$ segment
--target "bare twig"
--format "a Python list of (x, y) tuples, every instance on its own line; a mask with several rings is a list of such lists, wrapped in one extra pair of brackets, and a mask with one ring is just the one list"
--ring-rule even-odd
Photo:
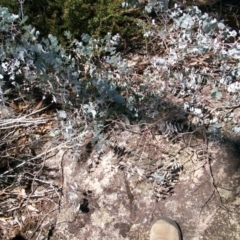
[(39, 154), (36, 156), (25, 161), (13, 168), (7, 171), (6, 171), (0, 175), (0, 178), (2, 178), (7, 174), (12, 172), (28, 163), (37, 159), (39, 159), (43, 156), (54, 151), (57, 151), (61, 149), (67, 148), (71, 148), (72, 147), (67, 145), (74, 141), (83, 137), (84, 133), (63, 143), (46, 151), (40, 154)]
[(221, 207), (230, 212), (233, 212), (225, 206), (222, 201), (222, 198), (220, 194), (216, 185), (212, 170), (212, 166), (210, 160), (210, 156), (208, 146), (208, 141), (206, 131), (206, 129), (203, 129), (204, 132), (203, 132), (205, 140), (204, 146), (205, 148), (206, 154), (207, 152), (206, 156), (205, 160), (206, 160), (205, 164), (207, 167), (208, 172), (210, 179), (212, 187), (212, 189), (213, 189), (211, 194), (207, 200), (204, 204), (200, 213), (200, 215), (205, 205), (207, 205), (214, 195), (217, 194), (217, 197), (220, 203), (220, 207)]
[(25, 1), (25, 0), (18, 0), (18, 2), (20, 3), (20, 7), (21, 17), (23, 21), (24, 15), (23, 5)]

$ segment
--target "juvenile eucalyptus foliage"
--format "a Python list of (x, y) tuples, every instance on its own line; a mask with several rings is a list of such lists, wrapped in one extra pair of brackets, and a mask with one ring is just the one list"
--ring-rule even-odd
[[(192, 115), (194, 124), (209, 124), (217, 129), (221, 128), (223, 123), (232, 119), (232, 129), (234, 132), (238, 131), (239, 121), (229, 118), (229, 112), (223, 113), (222, 111), (227, 108), (233, 110), (229, 111), (234, 115), (233, 111), (240, 103), (240, 87), (239, 83), (240, 79), (240, 44), (239, 33), (226, 26), (223, 22), (219, 22), (215, 19), (207, 14), (203, 14), (197, 7), (191, 7), (184, 10), (177, 7), (175, 9), (164, 14), (159, 14), (159, 17), (153, 19), (146, 29), (144, 34), (149, 51), (151, 66), (144, 71), (144, 81), (150, 88), (155, 89), (151, 92), (162, 97), (171, 95), (176, 98), (183, 99), (184, 109)], [(209, 114), (209, 100), (213, 101), (216, 107)], [(152, 110), (149, 115), (154, 115)], [(165, 23), (163, 27), (162, 23)]]
[[(99, 97), (103, 101), (107, 98), (112, 101), (123, 103), (122, 97), (118, 94), (114, 85), (108, 82), (114, 77), (108, 69), (103, 66), (103, 62), (111, 66), (118, 66), (118, 74), (125, 73), (126, 69), (122, 63), (121, 58), (116, 54), (115, 50), (120, 38), (118, 35), (112, 37), (109, 33), (104, 39), (98, 40), (93, 39), (87, 34), (82, 34), (82, 41), (72, 40), (70, 32), (65, 32), (65, 36), (69, 41), (69, 45), (68, 49), (63, 48), (56, 37), (49, 34), (47, 38), (40, 38), (39, 33), (34, 27), (24, 24), (28, 18), (26, 16), (22, 21), (19, 16), (14, 14), (9, 13), (8, 8), (0, 8), (1, 60), (0, 72), (1, 86), (7, 81), (21, 91), (30, 92), (34, 89), (39, 88), (42, 92), (43, 98), (48, 95), (52, 95), (52, 101), (67, 104), (73, 104), (69, 98), (82, 101), (89, 101), (92, 93)], [(17, 81), (18, 76), (22, 76), (22, 82)]]
[[(117, 112), (125, 112), (126, 106), (125, 100), (116, 82), (127, 76), (132, 72), (116, 50), (121, 37), (117, 34), (113, 37), (109, 32), (103, 39), (94, 39), (87, 34), (82, 34), (81, 41), (73, 38), (70, 32), (66, 31), (65, 36), (68, 42), (68, 47), (64, 48), (55, 36), (49, 34), (47, 38), (41, 38), (39, 31), (30, 25), (26, 25), (27, 17), (22, 18), (18, 15), (10, 13), (7, 8), (0, 7), (0, 30), (1, 40), (0, 86), (1, 104), (10, 105), (9, 100), (18, 99), (26, 99), (31, 102), (44, 100), (49, 105), (49, 100), (53, 103), (60, 104), (63, 110), (56, 112), (56, 118), (60, 121), (60, 126), (58, 130), (54, 130), (49, 134), (52, 136), (63, 135), (65, 139), (70, 140), (77, 133), (73, 131), (76, 121), (84, 122), (86, 128), (89, 123), (94, 131), (97, 137), (103, 128), (104, 119), (108, 118)], [(81, 115), (78, 120), (67, 118), (66, 109), (76, 110)]]
[[(69, 31), (64, 32), (68, 42), (67, 47), (63, 47), (55, 36), (49, 34), (47, 38), (41, 38), (39, 31), (30, 25), (26, 25), (27, 17), (22, 18), (17, 15), (9, 13), (8, 8), (0, 8), (1, 60), (0, 72), (1, 84), (1, 98), (4, 103), (8, 91), (4, 86), (7, 82), (24, 96), (36, 89), (41, 92), (43, 99), (50, 95), (53, 102), (57, 102), (67, 106), (82, 108), (89, 119), (103, 120), (117, 113), (124, 114), (140, 120), (145, 117), (155, 119), (158, 115), (159, 108), (164, 100), (174, 97), (183, 99), (183, 110), (193, 115), (193, 124), (212, 124), (219, 128), (222, 120), (227, 121), (233, 119), (233, 131), (238, 131), (238, 122), (228, 115), (221, 115), (218, 111), (208, 112), (207, 98), (214, 99), (219, 104), (230, 108), (239, 104), (240, 56), (240, 49), (238, 33), (231, 30), (221, 22), (201, 12), (197, 7), (192, 7), (185, 10), (176, 7), (173, 11), (159, 13), (159, 17), (144, 25), (144, 36), (146, 40), (146, 49), (150, 53), (145, 55), (150, 64), (143, 72), (141, 76), (137, 75), (122, 58), (117, 49), (121, 38), (119, 34), (112, 36), (110, 32), (103, 39), (95, 39), (87, 34), (82, 34), (81, 41), (74, 39)], [(207, 92), (208, 96), (202, 94), (203, 91)], [(17, 80), (21, 75), (21, 81)], [(150, 0), (149, 4), (155, 2)], [(163, 11), (160, 5), (159, 10)]]
[(162, 12), (167, 10), (169, 5), (169, 0), (151, 0), (147, 1), (147, 3), (145, 7), (145, 11), (149, 13), (151, 13), (153, 11), (157, 13), (158, 14)]

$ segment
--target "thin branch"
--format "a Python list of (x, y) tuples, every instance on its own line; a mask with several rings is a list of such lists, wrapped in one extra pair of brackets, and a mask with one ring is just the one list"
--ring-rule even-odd
[(24, 15), (23, 5), (25, 1), (25, 0), (18, 0), (18, 2), (20, 3), (20, 7), (21, 17), (23, 21)]

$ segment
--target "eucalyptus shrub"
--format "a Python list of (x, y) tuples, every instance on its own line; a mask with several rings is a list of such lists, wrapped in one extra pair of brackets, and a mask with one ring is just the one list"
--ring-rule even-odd
[[(85, 34), (82, 35), (82, 41), (73, 40), (69, 45), (69, 49), (64, 49), (58, 41), (56, 37), (50, 34), (49, 33), (48, 38), (39, 38), (39, 31), (30, 25), (23, 25), (27, 19), (27, 16), (23, 20), (17, 15), (9, 13), (7, 8), (0, 8), (1, 27), (0, 31), (1, 37), (1, 64), (0, 71), (2, 82), (4, 77), (14, 85), (17, 85), (16, 78), (19, 74), (24, 75), (23, 82), (21, 85), (26, 91), (32, 87), (40, 87), (44, 94), (49, 93), (58, 93), (55, 95), (61, 95), (64, 101), (67, 101), (64, 94), (66, 85), (70, 83), (76, 86), (80, 84), (79, 78), (84, 71), (84, 64), (88, 64), (91, 75), (93, 71), (91, 63), (95, 60), (100, 52), (105, 52), (114, 51), (117, 38), (113, 41), (110, 34), (106, 38), (99, 41), (91, 39), (89, 35)], [(71, 38), (70, 33), (66, 31), (66, 37)]]
[[(221, 128), (222, 122), (230, 120), (228, 114), (222, 115), (220, 111), (227, 108), (233, 110), (240, 105), (240, 87), (239, 83), (240, 77), (240, 48), (239, 33), (231, 29), (224, 24), (211, 17), (207, 13), (203, 14), (197, 7), (191, 7), (184, 10), (177, 7), (173, 10), (157, 16), (144, 30), (144, 35), (148, 44), (150, 67), (145, 70), (143, 79), (145, 84), (148, 85), (148, 89), (152, 89), (152, 93), (162, 96), (171, 95), (177, 98), (183, 99), (184, 110), (195, 116), (194, 123), (201, 124), (209, 123), (217, 128)], [(208, 99), (215, 102), (217, 108), (209, 113), (209, 104)], [(238, 122), (233, 119), (232, 126), (232, 130), (239, 133)], [(153, 115), (150, 111), (148, 115)]]
[(34, 98), (34, 92), (38, 91), (43, 99), (50, 98), (53, 103), (60, 103), (62, 107), (79, 108), (81, 105), (89, 119), (94, 119), (98, 116), (104, 118), (114, 109), (118, 109), (122, 110), (125, 106), (125, 101), (117, 88), (116, 79), (120, 79), (130, 73), (130, 70), (120, 56), (116, 51), (116, 46), (119, 44), (120, 38), (119, 34), (112, 36), (109, 32), (103, 39), (93, 39), (87, 34), (82, 34), (81, 41), (73, 39), (70, 32), (65, 32), (65, 36), (68, 41), (68, 48), (64, 48), (53, 35), (49, 34), (47, 38), (39, 38), (40, 33), (33, 27), (29, 25), (25, 25), (27, 18), (22, 19), (17, 15), (9, 13), (8, 8), (0, 8), (1, 59), (0, 74), (2, 103), (6, 103), (9, 92), (17, 92), (18, 96)]
[[(219, 126), (221, 120), (219, 116), (210, 116), (206, 102), (203, 98), (202, 91), (208, 89), (209, 98), (213, 99), (227, 107), (235, 106), (239, 104), (240, 53), (239, 38), (236, 32), (231, 30), (222, 23), (203, 13), (196, 7), (192, 7), (185, 10), (176, 7), (173, 11), (161, 12), (158, 18), (152, 20), (149, 24), (145, 24), (144, 35), (146, 39), (147, 47), (150, 51), (147, 56), (151, 65), (145, 69), (143, 75), (137, 75), (122, 58), (117, 49), (121, 39), (119, 34), (112, 36), (109, 32), (103, 39), (95, 39), (87, 34), (82, 34), (81, 41), (74, 39), (70, 32), (65, 32), (65, 36), (68, 42), (67, 47), (63, 47), (53, 35), (49, 34), (47, 38), (41, 38), (39, 31), (30, 25), (26, 25), (27, 17), (21, 18), (17, 15), (9, 13), (7, 8), (0, 8), (1, 59), (0, 74), (2, 91), (1, 96), (3, 100), (7, 96), (3, 85), (7, 83), (24, 96), (36, 89), (41, 92), (43, 99), (50, 95), (53, 102), (58, 102), (63, 106), (82, 107), (89, 118), (102, 121), (110, 115), (117, 113), (123, 114), (140, 119), (146, 117), (156, 119), (159, 105), (170, 96), (183, 99), (184, 110), (195, 116), (194, 123), (203, 124), (208, 120)], [(233, 129), (238, 132), (237, 123), (233, 122)], [(228, 120), (230, 116), (221, 116)]]

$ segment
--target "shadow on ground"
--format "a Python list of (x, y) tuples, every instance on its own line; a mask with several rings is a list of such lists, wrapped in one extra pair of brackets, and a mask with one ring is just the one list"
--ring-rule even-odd
[[(160, 216), (167, 216), (176, 220), (182, 229), (184, 239), (191, 240), (201, 239), (206, 240), (230, 239), (234, 240), (240, 239), (240, 217), (239, 213), (240, 197), (240, 167), (239, 146), (226, 139), (222, 144), (216, 141), (208, 143), (208, 158), (201, 153), (202, 143), (196, 138), (193, 146), (181, 147), (184, 145), (168, 142), (161, 136), (156, 136), (152, 142), (162, 147), (155, 156), (157, 160), (156, 164), (165, 164), (169, 159), (174, 158), (184, 166), (177, 182), (172, 184), (173, 190), (164, 198), (156, 198), (156, 183), (149, 180), (146, 175), (148, 165), (146, 159), (154, 153), (146, 147), (151, 137), (144, 138), (145, 144), (142, 153), (145, 157), (137, 161), (131, 158), (130, 152), (143, 141), (141, 136), (125, 131), (113, 137), (112, 142), (118, 142), (118, 148), (125, 149), (122, 154), (116, 154), (116, 148), (108, 147), (103, 153), (99, 154), (93, 150), (87, 159), (76, 159), (71, 151), (66, 152), (60, 151), (54, 158), (47, 160), (46, 167), (59, 165), (59, 184), (63, 183), (63, 196), (60, 210), (45, 220), (47, 226), (51, 222), (54, 226), (51, 236), (46, 232), (50, 240), (61, 239), (90, 239), (94, 240), (101, 239), (137, 239), (149, 240), (149, 231), (152, 222)], [(58, 159), (62, 159), (61, 164)]]

